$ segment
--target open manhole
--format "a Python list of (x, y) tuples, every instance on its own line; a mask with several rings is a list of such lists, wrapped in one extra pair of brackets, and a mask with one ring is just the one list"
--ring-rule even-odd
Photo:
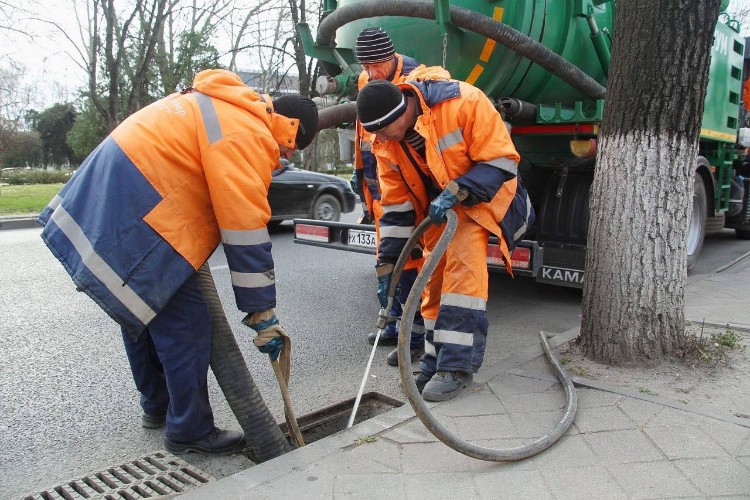
[[(346, 429), (355, 401), (355, 397), (305, 415), (296, 419), (306, 445)], [(376, 392), (369, 392), (362, 395), (355, 419), (354, 424), (367, 420), (395, 408), (403, 406), (403, 402)], [(285, 436), (289, 439), (286, 423), (282, 423), (280, 427)]]
[(86, 499), (128, 500), (169, 496), (175, 496), (214, 480), (214, 477), (165, 451), (159, 451), (148, 456), (126, 463), (107, 468), (104, 470), (25, 497), (23, 500)]

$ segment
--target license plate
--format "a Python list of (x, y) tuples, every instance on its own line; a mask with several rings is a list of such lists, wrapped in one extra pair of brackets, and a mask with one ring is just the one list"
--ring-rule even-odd
[(373, 248), (376, 247), (376, 236), (375, 232), (349, 229), (348, 233), (348, 244), (355, 246), (369, 247)]

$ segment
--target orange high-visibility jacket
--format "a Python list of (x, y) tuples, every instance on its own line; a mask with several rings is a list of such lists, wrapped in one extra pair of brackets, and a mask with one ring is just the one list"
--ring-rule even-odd
[(266, 224), (270, 217), (267, 193), (272, 171), (279, 164), (279, 143), (294, 147), (298, 121), (274, 113), (270, 99), (259, 95), (228, 70), (208, 70), (197, 74), (191, 89), (165, 97), (130, 116), (96, 148), (39, 217), (45, 227), (41, 237), (66, 268), (77, 286), (93, 298), (106, 312), (130, 331), (140, 332), (163, 307), (182, 284), (206, 261), (221, 241), (224, 245), (238, 308), (246, 312), (261, 311), (276, 306), (274, 267)]
[[(380, 215), (380, 206), (374, 206), (374, 201), (379, 201), (380, 197), (375, 163), (367, 165), (362, 153), (366, 155), (371, 152), (374, 135), (364, 130), (359, 119), (355, 125), (354, 163), (355, 169), (362, 171), (361, 178), (361, 187), (364, 197), (364, 202), (370, 215), (377, 220)], [(407, 81), (427, 79), (450, 79), (450, 73), (440, 66), (428, 67), (407, 56), (396, 54), (397, 65), (391, 82), (395, 84), (403, 83)], [(369, 81), (369, 77), (366, 71), (361, 71), (358, 80), (358, 89), (361, 90)]]
[(501, 251), (510, 273), (510, 257), (509, 248), (500, 225), (516, 192), (518, 164), (520, 157), (513, 145), (504, 122), (487, 97), (478, 89), (464, 82), (439, 80), (423, 80), (398, 84), (402, 90), (410, 90), (416, 97), (421, 111), (414, 129), (425, 138), (426, 163), (413, 154), (407, 155), (403, 149), (412, 150), (405, 142), (375, 141), (372, 148), (377, 158), (383, 215), (380, 225), (381, 240), (380, 255), (394, 261), (412, 231), (428, 215), (430, 201), (453, 180), (458, 180), (478, 164), (500, 169), (509, 179), (501, 185), (490, 201), (469, 206), (458, 204), (455, 209), (466, 213), (469, 217), (499, 238)]

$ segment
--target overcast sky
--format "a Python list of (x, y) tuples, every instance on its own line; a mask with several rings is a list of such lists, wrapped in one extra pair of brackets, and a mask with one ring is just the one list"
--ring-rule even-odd
[[(68, 54), (73, 52), (72, 46), (52, 25), (31, 21), (27, 21), (17, 27), (34, 34), (33, 38), (12, 32), (6, 44), (0, 44), (0, 56), (7, 55), (24, 64), (27, 69), (27, 80), (38, 84), (44, 101), (39, 103), (40, 109), (57, 102), (75, 100), (76, 90), (85, 83), (85, 73), (73, 62)], [(72, 37), (78, 30), (73, 11), (72, 0), (27, 0), (22, 2), (25, 7), (37, 12), (40, 17), (54, 17), (55, 21), (68, 30)], [(731, 0), (729, 11), (735, 11), (750, 8), (750, 0)], [(239, 67), (248, 67), (252, 62), (239, 59), (238, 63)], [(743, 32), (750, 34), (750, 26), (743, 27)]]

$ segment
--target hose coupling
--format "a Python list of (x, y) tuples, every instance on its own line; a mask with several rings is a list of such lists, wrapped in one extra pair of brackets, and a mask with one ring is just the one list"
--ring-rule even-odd
[(377, 321), (375, 326), (379, 329), (385, 329), (388, 321), (390, 317), (389, 309), (381, 308), (379, 312)]

